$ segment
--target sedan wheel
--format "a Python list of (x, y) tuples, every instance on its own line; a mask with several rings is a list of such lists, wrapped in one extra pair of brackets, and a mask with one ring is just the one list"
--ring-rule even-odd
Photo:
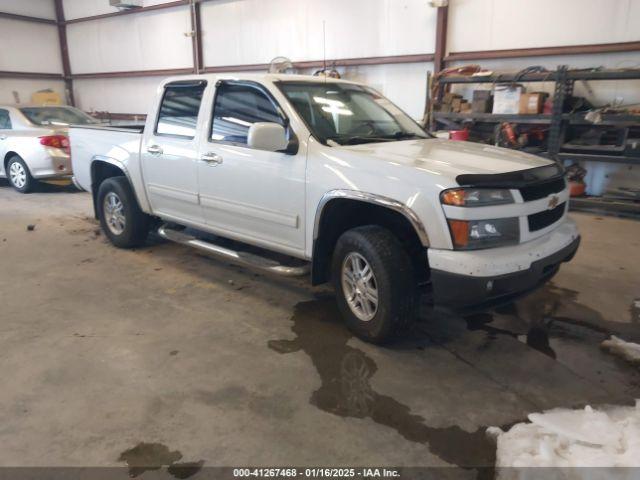
[(27, 193), (32, 190), (36, 182), (31, 175), (24, 161), (19, 156), (15, 155), (9, 159), (7, 166), (6, 173), (10, 183), (16, 190), (22, 193)]
[(16, 188), (20, 189), (24, 188), (27, 181), (27, 175), (25, 170), (23, 166), (17, 162), (12, 163), (9, 171), (11, 182)]
[(105, 220), (108, 227), (111, 232), (116, 235), (120, 235), (124, 232), (126, 225), (126, 218), (124, 212), (124, 206), (118, 195), (114, 192), (110, 192), (105, 196), (104, 201), (103, 208)]

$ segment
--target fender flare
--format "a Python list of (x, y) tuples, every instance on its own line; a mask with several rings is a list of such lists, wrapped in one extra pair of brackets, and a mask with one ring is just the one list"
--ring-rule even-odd
[(138, 205), (142, 205), (138, 194), (135, 188), (129, 171), (123, 162), (112, 157), (100, 155), (94, 155), (91, 159), (90, 167), (92, 196), (94, 203), (94, 209), (97, 219), (98, 217), (98, 208), (97, 201), (98, 189), (94, 187), (93, 166), (96, 162), (101, 162), (109, 164), (121, 170), (129, 183), (138, 204)]
[(338, 198), (356, 200), (381, 206), (395, 211), (402, 214), (410, 223), (413, 227), (420, 241), (424, 247), (428, 247), (430, 243), (428, 233), (421, 220), (413, 210), (403, 203), (388, 197), (372, 193), (343, 189), (338, 189), (329, 191), (323, 195), (318, 205), (314, 221), (314, 229), (313, 238), (314, 244), (319, 235), (320, 221), (326, 204), (333, 200)]

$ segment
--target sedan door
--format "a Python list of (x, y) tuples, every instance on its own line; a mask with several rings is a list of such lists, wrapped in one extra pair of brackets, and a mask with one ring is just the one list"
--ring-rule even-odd
[(304, 257), (304, 224), (306, 155), (303, 151), (295, 154), (257, 150), (247, 147), (248, 128), (255, 122), (272, 122), (287, 126), (288, 122), (282, 110), (267, 89), (258, 83), (241, 81), (222, 81), (217, 83), (210, 134), (202, 140), (198, 167), (200, 186), (200, 199), (206, 224), (214, 231), (222, 235), (299, 257)]
[(141, 156), (148, 196), (154, 214), (178, 222), (197, 226), (203, 223), (202, 213), (198, 200), (198, 174), (197, 170), (198, 152), (197, 123), (202, 99), (206, 85), (206, 81), (177, 81), (166, 84), (154, 128), (147, 124), (141, 149)]
[[(9, 111), (5, 109), (0, 109), (0, 159), (4, 159), (7, 152), (7, 144), (8, 136), (11, 132), (12, 126)], [(4, 172), (4, 161), (0, 165), (0, 174), (8, 176), (8, 172)]]

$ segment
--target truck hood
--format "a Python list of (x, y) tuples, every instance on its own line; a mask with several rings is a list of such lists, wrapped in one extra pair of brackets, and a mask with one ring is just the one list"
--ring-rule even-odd
[(529, 169), (552, 164), (552, 161), (533, 155), (509, 149), (476, 143), (436, 139), (424, 139), (359, 145), (340, 148), (391, 164), (400, 165), (445, 176), (453, 180), (458, 176), (464, 174), (497, 174)]

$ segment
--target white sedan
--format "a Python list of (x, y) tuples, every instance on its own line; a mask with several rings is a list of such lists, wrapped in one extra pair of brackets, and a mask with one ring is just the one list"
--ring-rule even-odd
[(19, 192), (26, 193), (32, 190), (39, 179), (68, 177), (72, 175), (72, 171), (67, 131), (69, 125), (97, 123), (93, 118), (76, 108), (65, 106), (0, 106), (0, 178), (8, 178), (10, 184)]

